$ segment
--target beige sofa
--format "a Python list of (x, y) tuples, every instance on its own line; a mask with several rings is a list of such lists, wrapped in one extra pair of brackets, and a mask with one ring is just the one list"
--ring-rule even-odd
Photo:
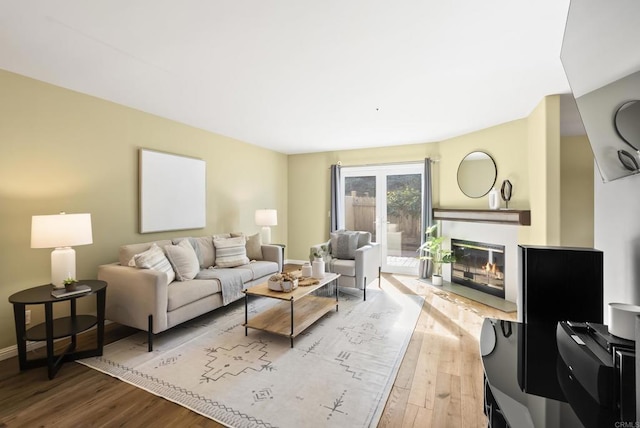
[(98, 279), (107, 281), (106, 319), (148, 332), (148, 351), (153, 349), (153, 335), (161, 332), (241, 298), (246, 288), (265, 281), (273, 274), (282, 271), (283, 261), (282, 247), (274, 245), (263, 245), (259, 243), (259, 235), (245, 237), (240, 234), (223, 234), (211, 236), (181, 238), (120, 246), (118, 262), (99, 266)]

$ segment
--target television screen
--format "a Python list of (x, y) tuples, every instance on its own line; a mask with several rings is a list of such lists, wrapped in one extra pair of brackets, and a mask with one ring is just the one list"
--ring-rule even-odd
[(610, 181), (640, 173), (640, 0), (571, 0), (561, 52), (561, 61), (571, 88), (599, 170), (604, 182)]

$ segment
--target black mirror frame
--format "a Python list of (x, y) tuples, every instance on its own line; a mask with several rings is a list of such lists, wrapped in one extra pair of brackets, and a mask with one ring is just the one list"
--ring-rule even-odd
[[(492, 156), (487, 153), (482, 151), (477, 150), (467, 154), (460, 162), (456, 175), (458, 187), (464, 195), (470, 198), (477, 199), (486, 196), (491, 190), (494, 187), (497, 180), (497, 166), (495, 161)], [(493, 179), (491, 183), (483, 194), (479, 195), (471, 195), (467, 193), (463, 187), (460, 182), (460, 169), (466, 159), (473, 154), (477, 153), (484, 154), (490, 159), (493, 164)]]

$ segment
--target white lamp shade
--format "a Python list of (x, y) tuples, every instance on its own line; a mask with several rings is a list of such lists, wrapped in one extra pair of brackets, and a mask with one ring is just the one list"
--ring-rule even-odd
[(91, 214), (87, 213), (81, 214), (36, 215), (32, 217), (31, 234), (31, 248), (56, 248), (92, 244)]
[(273, 209), (259, 209), (261, 210), (256, 210), (255, 215), (255, 221), (256, 225), (261, 226), (277, 226), (277, 210)]

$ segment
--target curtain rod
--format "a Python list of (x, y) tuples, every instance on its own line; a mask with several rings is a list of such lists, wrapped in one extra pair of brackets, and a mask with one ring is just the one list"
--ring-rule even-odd
[[(424, 162), (422, 159), (417, 161), (408, 161), (398, 162), (378, 163), (370, 164), (348, 165), (343, 165), (341, 161), (337, 161), (337, 165), (344, 167), (361, 167), (384, 166), (394, 165), (417, 164), (423, 164)], [(438, 162), (440, 161), (439, 157), (437, 158), (429, 158), (432, 163)]]

